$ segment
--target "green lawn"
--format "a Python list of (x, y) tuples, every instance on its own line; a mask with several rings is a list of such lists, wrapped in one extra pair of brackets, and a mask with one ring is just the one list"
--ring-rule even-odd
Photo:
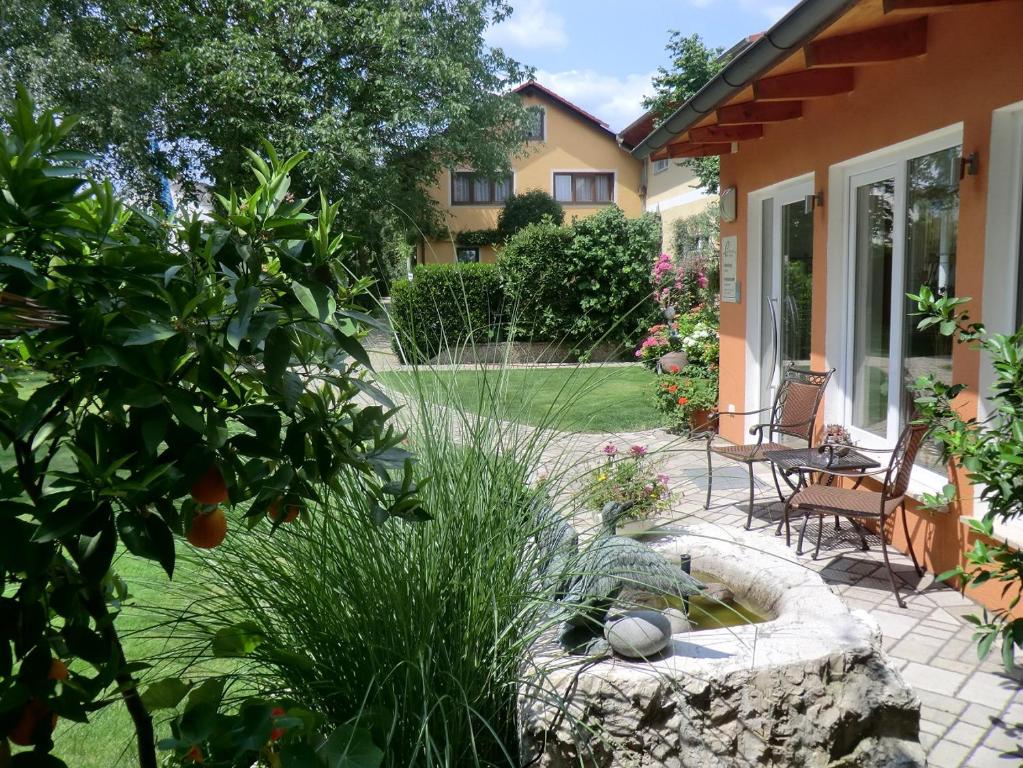
[(498, 415), (502, 418), (526, 424), (550, 426), (563, 431), (584, 432), (620, 432), (654, 428), (660, 424), (660, 415), (655, 411), (653, 391), (654, 374), (638, 364), (624, 366), (559, 368), (434, 370), (420, 369), (418, 373), (395, 371), (380, 374), (381, 383), (409, 394), (421, 391), (426, 397), (437, 402), (459, 405), (466, 410)]

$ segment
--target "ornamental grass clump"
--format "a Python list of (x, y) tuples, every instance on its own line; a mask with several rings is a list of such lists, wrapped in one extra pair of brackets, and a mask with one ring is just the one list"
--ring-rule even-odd
[(333, 727), (349, 727), (374, 758), (367, 766), (517, 766), (516, 701), (527, 653), (540, 634), (552, 625), (553, 590), (540, 578), (544, 556), (534, 543), (544, 534), (535, 509), (546, 500), (549, 483), (537, 480), (547, 440), (539, 430), (527, 430), (456, 407), (432, 405), (422, 397), (407, 407), (408, 449), (418, 457), (419, 496), (432, 519), (420, 522), (391, 518), (382, 523), (371, 501), (354, 492), (328, 496), (317, 513), (278, 529), (272, 538), (241, 535), (205, 558), (201, 576), (219, 590), (195, 624), (211, 637), (243, 622), (258, 629), (259, 642), (246, 657), (250, 666), (243, 678), (268, 700), (285, 699), (324, 715)]

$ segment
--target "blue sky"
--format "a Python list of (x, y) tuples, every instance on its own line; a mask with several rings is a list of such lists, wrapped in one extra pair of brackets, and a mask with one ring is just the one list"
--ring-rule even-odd
[(488, 40), (525, 64), (535, 66), (539, 82), (609, 123), (613, 130), (620, 130), (642, 113), (641, 98), (650, 91), (650, 81), (658, 67), (667, 63), (665, 47), (671, 29), (680, 29), (684, 34), (699, 33), (708, 44), (727, 48), (746, 35), (765, 30), (795, 4), (795, 0), (624, 0), (510, 0), (514, 10), (511, 17), (488, 31)]

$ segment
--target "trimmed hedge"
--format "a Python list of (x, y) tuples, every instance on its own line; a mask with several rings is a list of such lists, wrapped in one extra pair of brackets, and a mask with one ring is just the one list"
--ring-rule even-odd
[(467, 342), (481, 343), (499, 340), (502, 331), (504, 298), (501, 277), (496, 264), (465, 263), (453, 264), (419, 265), (414, 269), (412, 281), (399, 280), (391, 288), (391, 318), (394, 334), (392, 342), (396, 352), (408, 362), (426, 362), (442, 351)]
[(500, 253), (499, 266), (503, 282), (508, 315), (514, 320), (519, 335), (529, 339), (556, 341), (565, 339), (578, 308), (575, 295), (569, 284), (565, 269), (566, 255), (572, 245), (572, 231), (548, 219), (538, 223), (530, 224), (511, 237)]

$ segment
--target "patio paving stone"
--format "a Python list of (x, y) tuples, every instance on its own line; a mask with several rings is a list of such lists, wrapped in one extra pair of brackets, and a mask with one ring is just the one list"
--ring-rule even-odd
[[(986, 661), (980, 661), (971, 642), (972, 628), (959, 617), (980, 610), (977, 604), (927, 574), (918, 578), (908, 557), (889, 549), (897, 581), (908, 608), (900, 609), (894, 601), (881, 556), (879, 539), (873, 534), (866, 536), (870, 551), (861, 552), (859, 538), (847, 523), (837, 532), (829, 520), (824, 525), (820, 560), (811, 559), (817, 532), (815, 520), (807, 526), (803, 556), (796, 556), (794, 545), (803, 521), (792, 520), (791, 559), (817, 571), (850, 608), (866, 610), (879, 622), (885, 649), (921, 699), (921, 743), (926, 747), (930, 768), (1017, 768), (1022, 761), (1016, 754), (1023, 739), (1023, 692), (1018, 681), (1001, 673), (997, 646)], [(748, 487), (745, 469), (715, 456), (712, 508), (703, 510), (706, 488), (706, 455), (702, 448), (687, 452), (683, 441), (659, 430), (621, 435), (565, 435), (558, 445), (575, 469), (591, 461), (594, 467), (603, 459), (598, 450), (609, 441), (646, 444), (652, 452), (666, 448), (663, 471), (676, 480), (684, 495), (675, 499), (669, 518), (677, 525), (706, 520), (726, 530), (745, 525), (748, 508)], [(755, 468), (756, 499), (752, 529), (761, 535), (773, 538), (781, 510), (769, 471)]]

